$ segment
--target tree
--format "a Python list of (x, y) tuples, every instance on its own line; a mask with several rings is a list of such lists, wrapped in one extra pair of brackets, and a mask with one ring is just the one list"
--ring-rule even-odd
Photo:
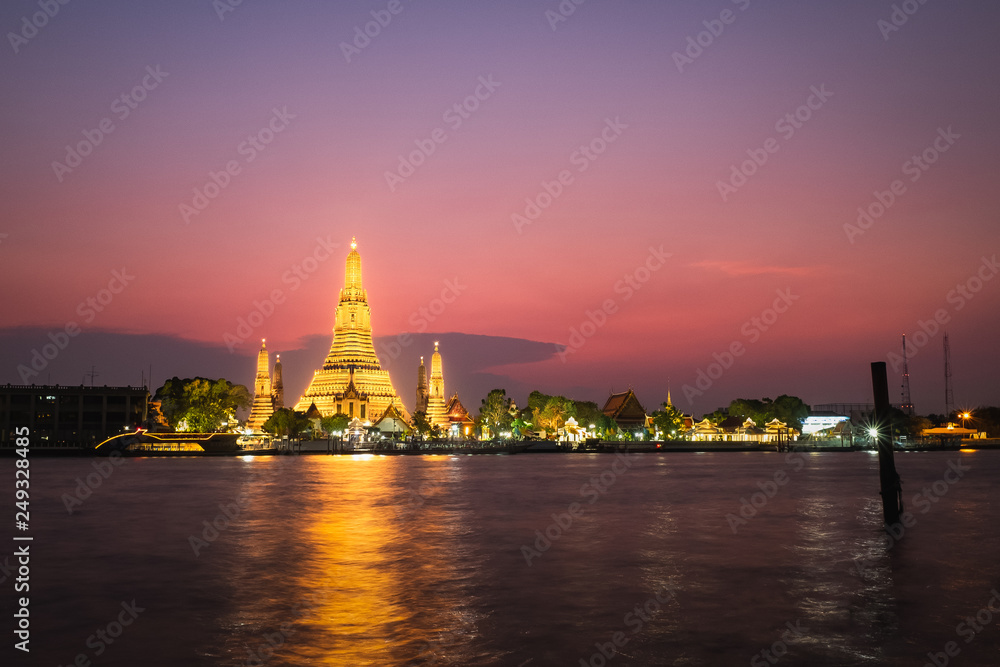
[(969, 427), (976, 428), (981, 431), (985, 431), (988, 437), (993, 438), (1000, 437), (1000, 408), (996, 407), (981, 406), (972, 411), (971, 423), (969, 423)]
[(791, 427), (801, 431), (803, 421), (809, 416), (810, 408), (800, 398), (787, 395), (782, 395), (773, 401), (769, 398), (757, 399), (736, 399), (732, 401), (728, 409), (728, 415), (753, 420), (758, 426), (762, 426), (766, 423), (776, 418)]
[(806, 404), (798, 397), (786, 395), (782, 395), (777, 397), (771, 405), (771, 419), (776, 418), (801, 432), (803, 423), (810, 413), (810, 406)]
[(575, 416), (575, 406), (573, 401), (561, 396), (554, 396), (548, 398), (543, 407), (539, 408), (534, 408), (534, 421), (537, 427), (544, 429), (548, 432), (554, 432), (561, 428), (569, 417)]
[(602, 416), (604, 416), (602, 411), (595, 402), (587, 401), (574, 401), (575, 413), (575, 417), (581, 426), (589, 429), (589, 425), (594, 423), (595, 427)]
[(328, 416), (322, 418), (320, 423), (323, 430), (327, 433), (341, 432), (346, 431), (350, 421), (347, 415), (340, 413)]
[(652, 415), (654, 427), (660, 432), (663, 438), (667, 438), (674, 437), (679, 430), (683, 427), (684, 421), (684, 415), (672, 405), (663, 402), (661, 410), (654, 411)]
[(434, 427), (427, 418), (425, 411), (418, 410), (413, 413), (413, 421), (414, 427), (418, 434), (422, 437), (434, 432)]
[(482, 401), (479, 413), (479, 424), (489, 429), (494, 438), (502, 432), (509, 430), (513, 419), (511, 412), (511, 399), (507, 397), (504, 389), (493, 389)]
[(312, 423), (303, 413), (295, 411), (289, 408), (280, 408), (274, 412), (262, 426), (262, 430), (277, 435), (287, 436), (294, 438), (311, 427)]
[(252, 402), (248, 389), (242, 385), (236, 385), (224, 379), (212, 380), (200, 377), (182, 380), (174, 376), (155, 392), (154, 400), (159, 400), (161, 404), (160, 410), (170, 427), (175, 430), (184, 425), (187, 431), (204, 432), (216, 432), (222, 430), (230, 420), (235, 419), (237, 409), (248, 409)]

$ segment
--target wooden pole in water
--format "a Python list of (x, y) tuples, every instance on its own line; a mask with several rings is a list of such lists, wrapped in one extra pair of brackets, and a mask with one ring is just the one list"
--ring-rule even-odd
[(902, 498), (901, 481), (895, 467), (891, 433), (890, 408), (886, 366), (886, 362), (872, 362), (871, 367), (874, 401), (874, 426), (877, 430), (877, 442), (879, 458), (880, 485), (883, 508), (884, 524), (889, 527), (899, 522), (902, 509)]

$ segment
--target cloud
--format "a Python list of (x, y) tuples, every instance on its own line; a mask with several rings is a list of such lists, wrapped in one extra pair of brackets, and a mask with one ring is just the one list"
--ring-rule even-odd
[[(66, 347), (25, 383), (75, 385), (91, 383), (88, 373), (93, 369), (97, 374), (92, 382), (97, 385), (140, 385), (152, 365), (153, 391), (171, 377), (220, 377), (252, 387), (255, 374), (257, 347), (248, 345), (242, 353), (231, 354), (224, 344), (206, 343), (163, 334), (136, 334), (102, 331), (85, 331), (68, 340)], [(506, 365), (540, 362), (553, 358), (557, 348), (553, 343), (506, 337), (451, 333), (410, 334), (402, 345), (398, 336), (375, 337), (374, 342), (383, 367), (389, 371), (396, 390), (410, 410), (415, 402), (417, 369), (421, 355), (429, 368), (435, 340), (440, 343), (446, 392), (449, 397), (457, 391), (466, 407), (475, 414), (481, 399), (493, 388), (506, 388), (509, 394), (528, 393), (531, 389), (505, 375), (487, 370)], [(268, 342), (272, 366), (277, 353), (281, 354), (287, 405), (292, 405), (306, 388), (315, 370), (321, 367), (331, 344), (330, 333), (305, 336), (289, 349), (282, 349)], [(39, 327), (0, 328), (0, 383), (23, 384), (18, 366), (31, 367), (33, 352), (51, 343), (50, 329)]]
[(760, 264), (745, 260), (731, 261), (705, 260), (690, 264), (689, 266), (710, 271), (718, 271), (727, 275), (736, 277), (766, 275), (783, 275), (802, 276), (814, 274), (820, 267), (792, 266), (784, 266)]

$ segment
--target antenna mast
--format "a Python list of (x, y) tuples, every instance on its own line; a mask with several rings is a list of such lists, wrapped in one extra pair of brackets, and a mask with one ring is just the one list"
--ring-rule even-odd
[(910, 416), (914, 415), (914, 408), (911, 401), (910, 384), (906, 347), (906, 338), (905, 333), (902, 336), (903, 375), (902, 376), (902, 393), (901, 410), (906, 414)]
[(945, 395), (945, 402), (946, 416), (949, 420), (954, 407), (954, 402), (952, 384), (951, 377), (952, 379), (950, 356), (950, 347), (948, 335), (946, 332), (943, 339), (944, 363)]

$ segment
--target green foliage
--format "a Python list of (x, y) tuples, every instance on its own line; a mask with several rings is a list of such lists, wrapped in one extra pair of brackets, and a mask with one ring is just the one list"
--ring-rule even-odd
[(321, 418), (321, 427), (326, 433), (343, 432), (346, 430), (349, 424), (350, 420), (346, 414), (335, 414)]
[(214, 432), (222, 430), (230, 420), (235, 419), (236, 410), (240, 408), (249, 408), (252, 402), (248, 389), (242, 385), (236, 385), (224, 379), (212, 380), (199, 377), (191, 379), (180, 379), (174, 376), (155, 392), (154, 399), (161, 402), (161, 412), (171, 428), (175, 430), (184, 422), (188, 431), (203, 432)]
[(427, 418), (425, 411), (418, 410), (413, 413), (413, 420), (414, 428), (420, 436), (425, 436), (434, 432), (434, 428)]
[(972, 411), (972, 416), (970, 420), (966, 420), (968, 428), (973, 428), (986, 432), (988, 437), (993, 438), (1000, 437), (1000, 408), (996, 407), (981, 406)]
[(478, 423), (488, 428), (494, 437), (498, 437), (501, 432), (509, 430), (513, 420), (511, 399), (507, 397), (504, 389), (493, 389), (482, 401), (479, 413)]
[(588, 429), (590, 424), (597, 426), (599, 421), (605, 417), (601, 409), (596, 403), (589, 401), (574, 401), (575, 408), (576, 412), (575, 417), (581, 427)]
[(742, 419), (751, 418), (759, 427), (776, 418), (793, 428), (801, 431), (803, 422), (809, 414), (810, 408), (798, 397), (782, 395), (773, 401), (769, 398), (759, 399), (736, 399), (730, 404), (728, 414)]
[(576, 416), (576, 407), (573, 401), (561, 396), (552, 396), (545, 402), (543, 407), (534, 407), (533, 412), (533, 420), (537, 428), (544, 429), (548, 432), (554, 432), (563, 426), (568, 418)]
[(908, 417), (906, 424), (907, 435), (911, 438), (916, 438), (920, 437), (923, 430), (933, 428), (934, 426), (933, 422), (928, 418), (914, 415), (915, 416)]
[(301, 433), (306, 431), (311, 427), (312, 423), (302, 412), (296, 412), (289, 408), (280, 408), (274, 412), (271, 416), (262, 426), (263, 430), (272, 434), (282, 436), (296, 437)]
[(684, 415), (674, 406), (663, 402), (661, 410), (654, 411), (652, 416), (654, 427), (661, 432), (663, 438), (668, 438), (674, 437), (674, 432), (679, 432), (683, 426), (684, 420)]

